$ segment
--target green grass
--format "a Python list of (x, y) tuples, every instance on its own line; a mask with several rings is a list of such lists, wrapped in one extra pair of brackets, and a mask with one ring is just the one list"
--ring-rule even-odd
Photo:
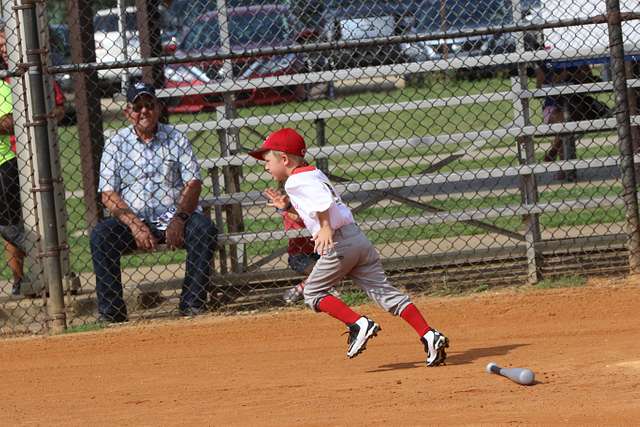
[(67, 328), (65, 331), (66, 334), (79, 333), (94, 331), (101, 330), (105, 328), (105, 324), (98, 322), (94, 323), (90, 323), (82, 325), (75, 326)]
[(350, 306), (362, 305), (370, 301), (366, 293), (360, 290), (356, 289), (351, 289), (340, 292), (340, 299)]
[(481, 284), (471, 290), (471, 293), (480, 293), (488, 291), (490, 288), (491, 287), (487, 284)]
[(541, 281), (537, 283), (534, 287), (540, 289), (552, 289), (557, 288), (578, 287), (583, 286), (586, 282), (586, 278), (579, 276), (563, 276), (558, 278), (546, 279)]

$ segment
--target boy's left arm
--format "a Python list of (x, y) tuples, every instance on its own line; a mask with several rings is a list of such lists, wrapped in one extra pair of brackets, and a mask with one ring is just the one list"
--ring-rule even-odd
[(329, 219), (329, 211), (327, 210), (322, 212), (318, 212), (317, 215), (321, 227), (319, 231), (313, 236), (314, 246), (314, 251), (320, 255), (325, 255), (329, 250), (333, 248), (334, 244), (333, 239), (333, 230), (331, 227)]

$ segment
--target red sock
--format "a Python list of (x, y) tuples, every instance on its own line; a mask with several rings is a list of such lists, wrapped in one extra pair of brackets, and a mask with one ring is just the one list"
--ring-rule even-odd
[(414, 304), (411, 303), (401, 312), (400, 317), (401, 317), (414, 328), (420, 337), (424, 336), (425, 333), (430, 330), (430, 327), (420, 312)]
[(328, 295), (319, 301), (317, 307), (320, 311), (324, 312), (346, 324), (353, 324), (362, 316), (355, 312), (349, 307), (344, 302), (332, 295)]

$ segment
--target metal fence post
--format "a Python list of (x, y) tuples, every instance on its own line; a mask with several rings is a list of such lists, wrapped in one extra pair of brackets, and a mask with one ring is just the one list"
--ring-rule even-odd
[[(316, 143), (318, 147), (322, 147), (326, 145), (326, 135), (325, 137), (326, 124), (325, 120), (321, 118), (315, 120), (316, 138)], [(316, 163), (318, 167), (321, 171), (327, 175), (329, 174), (329, 167), (328, 163), (329, 159), (323, 155), (322, 157), (318, 159)]]
[[(217, 0), (218, 19), (219, 23), (221, 51), (226, 53), (231, 52), (231, 34), (229, 30), (229, 21), (226, 0)], [(241, 202), (228, 205), (226, 208), (228, 228), (229, 232), (244, 232), (244, 225), (242, 207)], [(241, 192), (240, 184), (242, 173), (242, 166), (224, 166), (223, 172), (225, 188), (228, 193)], [(237, 128), (229, 127), (225, 131), (221, 149), (221, 156), (237, 154), (240, 150), (239, 132)], [(231, 267), (234, 272), (240, 272), (244, 270), (247, 264), (247, 257), (244, 244), (238, 244), (229, 246)], [(224, 108), (218, 109), (218, 119), (223, 118), (229, 120), (236, 118), (235, 97), (232, 92), (225, 92), (223, 96), (224, 100)], [(223, 67), (224, 80), (234, 79), (233, 65), (231, 60), (224, 60)]]
[(640, 218), (638, 207), (636, 180), (634, 169), (634, 157), (632, 140), (624, 57), (624, 49), (619, 0), (607, 0), (608, 29), (612, 70), (612, 77), (616, 99), (616, 113), (617, 129), (619, 140), (618, 144), (621, 156), (621, 168), (626, 214), (626, 222), (628, 238), (627, 242), (629, 253), (629, 265), (631, 274), (640, 274)]
[[(120, 35), (120, 47), (122, 51), (124, 61), (129, 61), (128, 49), (128, 42), (126, 34), (126, 27), (127, 23), (126, 14), (126, 9), (127, 7), (124, 0), (117, 0), (117, 5), (119, 13), (118, 26), (118, 31)], [(121, 92), (125, 95), (126, 87), (129, 81), (130, 75), (129, 68), (122, 69), (121, 84)]]
[(40, 51), (36, 11), (36, 0), (22, 0), (26, 58), (29, 65), (27, 73), (30, 83), (31, 116), (28, 125), (34, 128), (35, 148), (38, 154), (37, 166), (39, 179), (37, 191), (40, 195), (39, 200), (42, 207), (43, 219), (43, 241), (41, 255), (47, 280), (50, 297), (47, 304), (51, 329), (55, 333), (60, 333), (66, 329), (66, 316), (64, 307), (62, 274), (60, 260), (60, 251), (57, 228), (56, 212), (49, 146), (49, 140), (47, 116)]
[[(217, 198), (221, 195), (220, 175), (220, 171), (218, 167), (214, 167), (210, 169), (210, 174), (211, 178), (213, 195)], [(227, 264), (227, 252), (224, 244), (219, 244), (218, 249), (220, 260), (220, 274), (224, 275), (228, 273)], [(215, 204), (214, 209), (216, 225), (220, 233), (224, 232), (223, 226), (224, 222), (223, 218), (222, 209), (219, 204)]]
[[(537, 283), (540, 277), (540, 261), (536, 246), (541, 239), (539, 218), (537, 214), (529, 214), (524, 216), (524, 220), (526, 228), (525, 235), (527, 263), (528, 267), (528, 282), (532, 284)], [(520, 93), (528, 88), (527, 63), (518, 63), (518, 77), (512, 79), (512, 89), (517, 96), (514, 103), (515, 116), (514, 121), (515, 126), (523, 127), (531, 125), (529, 99), (520, 97)], [(535, 205), (538, 201), (538, 192), (535, 174), (522, 174), (521, 179), (522, 202), (526, 206)], [(535, 164), (535, 150), (533, 138), (529, 136), (516, 137), (520, 164)], [(522, 12), (520, 0), (512, 0), (514, 22), (518, 23), (522, 17)], [(517, 33), (517, 52), (525, 53), (524, 33)]]
[[(161, 33), (160, 26), (159, 0), (136, 0), (135, 3), (137, 12), (136, 15), (140, 38), (140, 53), (142, 58), (157, 57), (161, 56), (162, 50), (160, 37)], [(142, 72), (144, 81), (153, 85), (157, 88), (163, 87), (164, 83), (164, 73), (162, 64), (157, 64), (150, 67), (143, 67)], [(126, 49), (123, 53), (127, 54)], [(126, 27), (124, 33), (126, 36)]]
[[(86, 211), (85, 216), (88, 228), (92, 229), (102, 217), (101, 203), (97, 193), (99, 177), (100, 158), (104, 143), (103, 124), (100, 91), (96, 90), (99, 86), (98, 73), (95, 69), (74, 73), (75, 105), (76, 109), (83, 189), (83, 195)], [(67, 0), (67, 21), (69, 25), (72, 62), (78, 64), (96, 62), (91, 2), (87, 0)]]
[[(80, 279), (71, 269), (67, 224), (69, 218), (66, 207), (65, 188), (62, 172), (58, 134), (58, 119), (48, 114), (49, 147), (53, 185), (54, 200), (57, 211), (56, 217), (61, 266), (64, 280), (65, 291), (74, 291), (80, 288)], [(48, 29), (49, 18), (46, 7), (40, 3), (37, 10), (39, 34), (40, 34), (40, 46), (50, 46), (52, 40)], [(55, 92), (53, 87), (55, 80), (51, 74), (43, 73), (43, 81), (46, 100), (46, 111), (54, 111), (55, 105)], [(43, 49), (42, 54), (43, 69), (53, 64), (50, 49)]]

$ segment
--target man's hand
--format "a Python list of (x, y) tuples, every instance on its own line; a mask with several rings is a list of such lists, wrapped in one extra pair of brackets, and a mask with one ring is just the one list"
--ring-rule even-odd
[(170, 222), (166, 230), (166, 243), (170, 249), (174, 249), (183, 247), (184, 241), (184, 236), (185, 222), (181, 217), (174, 216)]
[(333, 236), (333, 231), (329, 225), (323, 227), (313, 236), (312, 240), (314, 241), (314, 251), (323, 257), (328, 251), (334, 247)]
[(157, 245), (157, 240), (153, 235), (148, 227), (144, 224), (140, 222), (132, 223), (130, 227), (138, 248), (146, 250), (153, 250)]
[(290, 203), (288, 196), (280, 191), (272, 188), (267, 188), (264, 192), (265, 197), (269, 198), (268, 206), (274, 207), (278, 209), (284, 209), (288, 207)]

